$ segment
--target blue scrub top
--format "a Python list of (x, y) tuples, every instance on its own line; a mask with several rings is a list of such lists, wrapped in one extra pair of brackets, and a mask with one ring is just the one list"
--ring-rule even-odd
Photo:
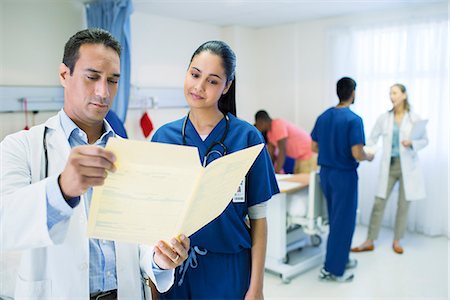
[(331, 107), (319, 116), (311, 134), (312, 140), (318, 143), (319, 147), (318, 164), (322, 166), (339, 169), (348, 170), (355, 170), (359, 164), (354, 158), (351, 151), (352, 146), (360, 144), (365, 145), (365, 137), (362, 119), (348, 108), (341, 108)]
[(128, 138), (126, 130), (123, 123), (114, 111), (110, 110), (109, 110), (105, 118), (112, 128), (116, 134), (123, 138)]
[[(245, 222), (249, 207), (266, 201), (279, 192), (272, 163), (266, 148), (263, 148), (246, 177), (246, 202), (231, 202), (222, 214), (190, 237), (192, 246), (198, 246), (217, 253), (236, 253), (242, 250), (251, 248), (251, 239), (249, 229)], [(264, 142), (262, 135), (254, 126), (233, 116), (232, 114), (228, 114), (229, 120), (229, 130), (224, 142), (227, 148), (227, 154), (235, 152)], [(209, 146), (215, 142), (221, 140), (226, 128), (226, 122), (223, 118), (211, 132), (204, 142), (188, 119), (186, 126), (186, 145), (198, 147), (200, 162), (202, 162)], [(183, 145), (182, 129), (185, 118), (183, 118), (160, 127), (152, 138), (152, 141), (172, 144)], [(223, 153), (223, 149), (218, 145), (215, 149)]]

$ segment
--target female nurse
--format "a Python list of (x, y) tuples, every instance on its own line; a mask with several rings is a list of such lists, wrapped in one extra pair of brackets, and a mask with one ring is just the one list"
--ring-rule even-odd
[[(264, 148), (243, 180), (235, 196), (222, 214), (200, 230), (191, 236), (191, 246), (188, 259), (175, 272), (175, 283), (168, 292), (160, 294), (160, 299), (263, 299), (263, 275), (267, 237), (266, 202), (275, 194), (279, 192), (270, 158)], [(219, 157), (265, 142), (257, 129), (250, 124), (235, 117), (236, 113), (235, 96), (235, 69), (236, 61), (235, 54), (227, 44), (221, 41), (210, 41), (201, 45), (192, 56), (184, 82), (184, 92), (190, 111), (184, 118), (162, 126), (154, 135), (151, 141), (197, 147), (201, 164), (206, 165)], [(245, 222), (248, 216), (249, 223)]]
[(400, 255), (405, 251), (399, 243), (406, 229), (408, 212), (411, 201), (423, 199), (426, 197), (424, 179), (416, 153), (428, 144), (428, 140), (425, 130), (419, 138), (411, 139), (410, 134), (415, 122), (421, 120), (419, 116), (410, 111), (410, 107), (405, 86), (401, 84), (394, 84), (390, 89), (390, 96), (393, 107), (390, 111), (383, 113), (378, 119), (373, 129), (367, 146), (376, 145), (379, 137), (383, 136), (383, 152), (381, 160), (381, 168), (378, 182), (378, 186), (369, 226), (367, 240), (359, 246), (352, 248), (352, 252), (374, 251), (374, 242), (378, 237), (386, 204), (395, 184), (399, 181), (399, 193), (394, 231), (393, 251)]

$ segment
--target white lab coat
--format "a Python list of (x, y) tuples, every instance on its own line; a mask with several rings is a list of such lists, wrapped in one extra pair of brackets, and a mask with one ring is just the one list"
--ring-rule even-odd
[[(44, 125), (40, 124), (27, 131), (22, 131), (8, 136), (1, 142), (1, 177), (0, 234), (0, 251), (23, 249), (21, 261), (16, 282), (15, 299), (89, 299), (89, 241), (87, 235), (87, 219), (83, 198), (68, 220), (55, 224), (49, 233), (47, 225), (46, 194), (45, 164), (43, 148), (43, 139)], [(160, 272), (155, 279), (151, 266), (153, 247), (115, 242), (118, 292), (118, 299), (143, 299), (144, 295), (141, 274), (148, 276), (155, 282), (160, 291), (167, 291), (173, 283), (173, 270)], [(46, 122), (49, 166), (48, 177), (58, 176), (64, 168), (71, 149), (61, 127), (59, 117), (55, 115)]]
[[(402, 140), (410, 139), (409, 137), (414, 122), (420, 120), (419, 116), (411, 112), (406, 112), (400, 125), (399, 135), (400, 141), (399, 152), (400, 154), (401, 168), (404, 184), (406, 200), (410, 201), (423, 199), (426, 197), (423, 173), (419, 162), (417, 152), (423, 148), (428, 144), (428, 139), (426, 134), (420, 139), (416, 140), (412, 140), (412, 147), (404, 147), (401, 143)], [(378, 139), (381, 135), (383, 139), (383, 148), (381, 160), (381, 166), (379, 174), (378, 185), (376, 195), (384, 199), (386, 198), (391, 156), (391, 154), (394, 120), (394, 113), (390, 111), (381, 115), (378, 119), (371, 133), (367, 146), (372, 147), (377, 144)]]

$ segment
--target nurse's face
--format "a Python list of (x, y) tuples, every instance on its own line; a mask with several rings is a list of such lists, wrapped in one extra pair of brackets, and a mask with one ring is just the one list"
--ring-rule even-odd
[(208, 51), (204, 51), (194, 57), (190, 65), (185, 78), (184, 87), (184, 92), (187, 102), (191, 109), (199, 109), (218, 108), (218, 101), (223, 93), (224, 95), (228, 90), (232, 82), (227, 83), (227, 77), (224, 69), (222, 65), (222, 58)]
[(404, 105), (404, 102), (406, 98), (406, 94), (402, 92), (398, 86), (392, 86), (390, 90), (390, 98), (392, 103), (394, 107), (400, 107)]
[(102, 124), (107, 113), (110, 108), (118, 87), (118, 82), (120, 74), (120, 60), (119, 56), (113, 49), (100, 44), (84, 44), (79, 49), (79, 57), (75, 64), (72, 76), (69, 68), (64, 64), (60, 64), (60, 81), (64, 89), (64, 109), (68, 116), (80, 127)]

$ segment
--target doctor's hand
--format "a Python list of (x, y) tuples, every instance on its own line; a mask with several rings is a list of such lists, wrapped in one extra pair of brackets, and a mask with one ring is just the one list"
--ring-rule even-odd
[(374, 157), (374, 154), (370, 153), (366, 153), (367, 161), (373, 161)]
[(162, 241), (160, 241), (155, 245), (154, 250), (154, 261), (156, 265), (162, 269), (173, 269), (179, 266), (187, 259), (188, 255), (188, 251), (190, 247), (190, 239), (183, 235), (181, 235), (179, 239), (172, 238), (169, 245)]
[(65, 167), (63, 171), (58, 178), (58, 182), (64, 197), (67, 200), (81, 195), (86, 192), (89, 187), (102, 185), (107, 175), (107, 171), (115, 171), (115, 157), (112, 152), (106, 150), (98, 146), (90, 145), (83, 145), (72, 149)]
[(411, 140), (405, 140), (401, 141), (401, 144), (405, 147), (407, 148), (412, 146), (412, 144)]

